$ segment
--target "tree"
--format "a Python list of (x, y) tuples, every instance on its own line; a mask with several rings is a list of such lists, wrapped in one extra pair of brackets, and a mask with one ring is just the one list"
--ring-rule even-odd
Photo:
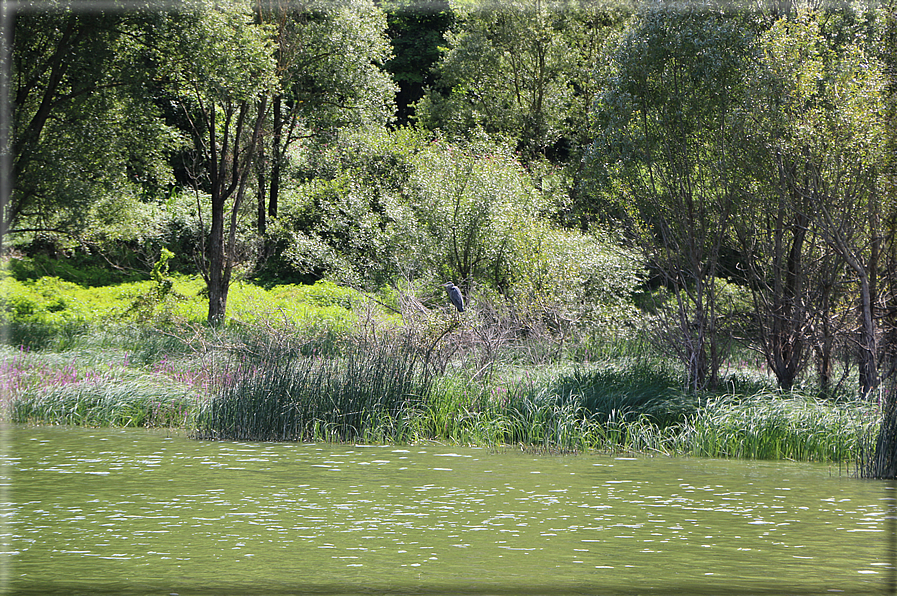
[[(763, 43), (765, 62), (775, 80), (774, 110), (765, 115), (767, 142), (775, 160), (780, 193), (788, 197), (787, 212), (794, 222), (793, 231), (795, 242), (812, 230), (849, 270), (857, 293), (858, 333), (854, 339), (860, 362), (860, 392), (867, 396), (878, 384), (878, 357), (879, 264), (884, 234), (881, 218), (895, 207), (878, 191), (884, 156), (880, 141), (885, 135), (883, 96), (885, 81), (881, 68), (860, 43), (853, 41), (837, 45), (820, 29), (820, 13), (804, 12), (776, 22), (764, 36)], [(833, 286), (833, 279), (819, 284), (824, 289)], [(792, 317), (791, 326), (797, 325), (799, 318)], [(787, 296), (798, 298), (796, 289)], [(792, 253), (801, 250), (795, 243)]]
[[(882, 415), (875, 450), (871, 460), (866, 467), (866, 475), (876, 478), (897, 478), (897, 394), (895, 390), (897, 386), (897, 360), (895, 330), (895, 299), (897, 267), (897, 211), (893, 210), (885, 217), (886, 233), (885, 269), (888, 282), (888, 306), (884, 319), (887, 325), (888, 344), (886, 353), (889, 367), (888, 391), (884, 392), (881, 409)], [(886, 5), (885, 22), (886, 33), (883, 37), (883, 70), (887, 78), (885, 97), (886, 107), (885, 117), (889, 130), (893, 131), (897, 121), (897, 3), (891, 1)], [(890, 134), (885, 142), (885, 172), (882, 191), (893, 201), (897, 192), (897, 136)]]
[(19, 8), (22, 12), (15, 14), (10, 93), (13, 108), (10, 168), (14, 184), (2, 217), (4, 231), (48, 230), (75, 233), (83, 228), (87, 211), (99, 196), (135, 186), (152, 195), (171, 181), (166, 157), (177, 141), (176, 134), (162, 122), (160, 110), (154, 105), (153, 73), (156, 65), (149, 58), (148, 44), (157, 17), (140, 12), (78, 12), (70, 8), (40, 12)]
[[(784, 148), (787, 129), (806, 107), (800, 89), (813, 85), (820, 70), (819, 57), (804, 31), (789, 31), (781, 23), (790, 22), (790, 14), (761, 36), (760, 48), (762, 55), (751, 70), (744, 102), (739, 109), (742, 115), (738, 133), (750, 149), (744, 153), (745, 161), (739, 165), (745, 169), (752, 183), (744, 185), (744, 200), (740, 201), (733, 228), (739, 244), (743, 272), (752, 291), (759, 347), (782, 389), (790, 390), (809, 359), (814, 315), (814, 300), (810, 287), (815, 286), (820, 289), (819, 303), (826, 304), (833, 284), (827, 279), (812, 280), (813, 272), (832, 272), (832, 267), (813, 267), (811, 260), (828, 258), (820, 254), (818, 235), (810, 226), (809, 202), (794, 189), (794, 180), (802, 176), (800, 156)], [(821, 313), (816, 313), (824, 327), (830, 320)], [(823, 340), (822, 350), (831, 344)]]
[(515, 160), (508, 156), (508, 152), (482, 139), (453, 145), (437, 140), (413, 157), (414, 167), (412, 182), (419, 190), (417, 202), (413, 207), (416, 217), (425, 231), (426, 245), (418, 249), (422, 257), (430, 261), (428, 269), (456, 282), (466, 291), (475, 280), (486, 282), (499, 291), (507, 290), (511, 277), (511, 262), (513, 258), (513, 239), (516, 229), (533, 218), (539, 212), (540, 200), (527, 174)]
[(731, 123), (744, 89), (742, 72), (752, 53), (751, 35), (735, 15), (709, 9), (682, 11), (673, 6), (652, 5), (639, 12), (614, 55), (615, 71), (599, 101), (596, 117), (601, 126), (591, 152), (593, 173), (629, 220), (630, 232), (640, 243), (650, 264), (672, 294), (675, 305), (662, 325), (665, 344), (684, 363), (689, 386), (695, 390), (715, 385), (721, 359), (717, 330), (716, 282), (722, 250), (729, 235), (732, 211), (740, 198), (741, 174), (737, 167), (741, 150)]
[[(204, 237), (199, 258), (199, 266), (209, 292), (208, 322), (218, 324), (224, 320), (229, 285), (235, 261), (235, 244), (240, 211), (268, 111), (268, 100), (276, 82), (271, 29), (255, 22), (249, 3), (234, 2), (226, 5), (200, 4), (193, 9), (172, 15), (166, 23), (159, 59), (165, 61), (168, 87), (175, 97), (190, 127), (195, 168), (191, 173), (198, 201), (209, 198), (209, 222), (200, 222)], [(198, 204), (197, 213), (201, 216), (203, 209)]]
[(414, 116), (414, 104), (422, 98), (426, 88), (433, 84), (434, 78), (431, 69), (439, 57), (439, 46), (443, 43), (443, 35), (452, 23), (453, 15), (448, 0), (381, 0), (380, 5), (388, 16), (388, 33), (393, 49), (393, 56), (384, 66), (398, 85), (396, 120), (399, 125), (409, 124)]
[(417, 115), (421, 123), (432, 129), (439, 128), (452, 135), (465, 135), (470, 130), (480, 129), (515, 144), (526, 160), (549, 154), (562, 157), (578, 139), (576, 127), (583, 124), (596, 90), (592, 73), (615, 29), (626, 14), (601, 3), (539, 0), (514, 0), (509, 2), (478, 2), (453, 5), (457, 25), (445, 36), (449, 48), (436, 66), (436, 82), (417, 105)]
[(330, 138), (336, 130), (349, 126), (361, 127), (382, 125), (389, 121), (394, 111), (395, 86), (382, 68), (390, 56), (390, 44), (385, 36), (386, 20), (384, 13), (369, 0), (311, 0), (299, 4), (282, 0), (265, 0), (257, 5), (257, 20), (273, 27), (278, 85), (269, 91), (270, 116), (259, 148), (258, 173), (258, 231), (264, 235), (267, 218), (277, 218), (282, 178), (291, 146), (301, 138)]

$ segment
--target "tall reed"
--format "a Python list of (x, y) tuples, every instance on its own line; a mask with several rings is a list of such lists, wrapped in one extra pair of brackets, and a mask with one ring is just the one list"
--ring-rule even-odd
[(680, 375), (662, 360), (638, 358), (609, 361), (597, 366), (578, 366), (572, 372), (559, 376), (550, 383), (548, 389), (556, 402), (578, 401), (590, 418), (603, 422), (613, 419), (631, 421), (644, 417), (661, 426), (666, 426), (679, 422), (698, 409), (698, 400), (696, 396), (683, 390)]
[(874, 407), (866, 402), (819, 400), (811, 397), (764, 392), (748, 396), (699, 397), (680, 391), (672, 374), (656, 364), (640, 361), (631, 367), (601, 365), (591, 371), (579, 368), (556, 375), (517, 380), (507, 386), (481, 386), (443, 379), (423, 406), (419, 436), (443, 441), (494, 446), (513, 445), (551, 451), (578, 451), (633, 452), (745, 458), (843, 462), (855, 461), (874, 432), (877, 421)]
[(147, 378), (139, 378), (114, 381), (110, 379), (95, 379), (49, 387), (38, 392), (18, 396), (10, 405), (10, 417), (13, 422), (24, 423), (127, 427), (150, 426), (184, 426), (193, 411), (194, 399), (182, 386)]
[(876, 432), (878, 417), (874, 405), (864, 401), (845, 401), (835, 402), (804, 396), (783, 397), (779, 395), (759, 394), (748, 397), (724, 396), (710, 401), (682, 427), (681, 448), (692, 454), (702, 456), (753, 459), (789, 459), (801, 461), (823, 461), (844, 462), (855, 461), (870, 437)]
[(260, 353), (232, 353), (212, 365), (213, 382), (210, 396), (201, 405), (197, 415), (195, 435), (201, 438), (280, 441), (320, 439), (348, 441), (376, 435), (385, 436), (384, 427), (400, 427), (428, 393), (432, 380), (410, 342), (397, 337), (394, 341), (360, 342), (346, 348), (341, 356), (304, 356), (286, 342), (273, 342)]

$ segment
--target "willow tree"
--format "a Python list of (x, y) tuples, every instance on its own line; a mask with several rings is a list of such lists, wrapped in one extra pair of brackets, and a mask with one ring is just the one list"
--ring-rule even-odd
[(795, 186), (811, 203), (816, 224), (830, 248), (843, 259), (855, 279), (858, 331), (855, 341), (858, 347), (860, 393), (868, 395), (879, 386), (879, 357), (880, 267), (884, 234), (883, 224), (886, 214), (894, 210), (893, 198), (882, 192), (880, 185), (884, 154), (881, 141), (886, 135), (883, 95), (885, 79), (879, 65), (858, 45), (852, 45), (840, 51), (830, 65), (824, 93), (817, 108), (809, 112), (801, 136), (815, 130), (819, 136), (804, 136), (813, 164), (813, 175), (809, 182), (798, 182)]
[(299, 3), (288, 0), (262, 0), (255, 4), (258, 20), (270, 26), (274, 34), (277, 86), (270, 89), (270, 113), (257, 167), (258, 230), (264, 235), (268, 218), (277, 218), (281, 184), (289, 150), (298, 139), (330, 134), (339, 128), (385, 125), (394, 112), (395, 87), (383, 66), (391, 56), (390, 45), (385, 33), (387, 24), (385, 13), (370, 0), (309, 0)]
[(800, 25), (800, 20), (788, 14), (773, 25), (759, 37), (759, 58), (749, 73), (748, 91), (741, 107), (740, 134), (749, 148), (742, 165), (750, 174), (751, 183), (744, 186), (745, 200), (740, 201), (733, 227), (739, 247), (743, 273), (752, 291), (758, 346), (782, 389), (789, 391), (809, 361), (815, 327), (823, 382), (827, 385), (831, 342), (828, 326), (830, 317), (821, 312), (823, 305), (829, 304), (835, 283), (826, 275), (837, 268), (821, 266), (832, 259), (816, 228), (811, 226), (811, 200), (797, 188), (797, 181), (808, 179), (807, 163), (794, 138), (795, 125), (812, 105), (812, 94), (823, 69), (813, 32)]
[[(879, 385), (879, 282), (885, 215), (895, 207), (880, 187), (884, 154), (881, 141), (886, 135), (884, 104), (885, 77), (880, 62), (860, 40), (836, 46), (821, 29), (822, 13), (806, 12), (778, 21), (763, 35), (764, 60), (777, 83), (775, 98), (776, 111), (759, 122), (773, 125), (764, 132), (775, 163), (779, 190), (786, 198), (793, 236), (792, 254), (801, 250), (797, 242), (809, 233), (817, 237), (822, 248), (843, 264), (850, 276), (840, 280), (828, 279), (816, 284), (824, 288), (839, 284), (853, 289), (857, 333), (847, 341), (857, 346), (860, 392), (866, 396)], [(788, 291), (787, 299), (801, 300), (800, 290)], [(796, 329), (801, 324), (795, 311), (790, 325)], [(805, 272), (792, 268), (788, 275), (801, 275)]]
[(607, 183), (606, 191), (629, 218), (630, 230), (673, 298), (671, 307), (660, 310), (667, 315), (657, 329), (663, 344), (684, 364), (689, 386), (695, 390), (716, 384), (721, 358), (719, 342), (716, 285), (722, 250), (729, 234), (732, 212), (741, 195), (740, 153), (743, 148), (731, 125), (744, 90), (743, 72), (753, 50), (751, 35), (736, 16), (709, 9), (684, 11), (662, 3), (644, 8), (635, 18), (614, 55), (615, 71), (597, 105), (596, 120), (600, 126), (590, 157), (595, 177)]
[[(207, 285), (209, 296), (208, 322), (215, 324), (222, 322), (226, 312), (228, 291), (235, 260), (236, 237), (241, 205), (245, 197), (268, 109), (268, 97), (276, 82), (271, 30), (267, 26), (257, 24), (249, 3), (199, 3), (191, 10), (172, 15), (160, 33), (160, 59), (166, 63), (168, 89), (173, 95), (188, 126), (192, 141), (193, 165), (191, 174), (197, 199), (197, 211), (203, 236), (198, 257), (200, 271)], [(208, 221), (203, 220), (203, 213), (208, 213)]]
[(446, 278), (456, 280), (466, 291), (474, 281), (484, 281), (504, 292), (510, 282), (515, 230), (533, 219), (540, 206), (540, 199), (522, 167), (498, 147), (482, 138), (472, 142), (453, 145), (438, 141), (415, 154), (412, 182), (420, 190), (419, 199), (413, 208), (426, 233), (425, 244), (419, 252), (428, 262), (430, 268)]

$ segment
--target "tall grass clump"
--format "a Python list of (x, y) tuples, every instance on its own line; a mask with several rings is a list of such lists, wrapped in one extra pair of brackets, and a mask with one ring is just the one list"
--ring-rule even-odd
[(77, 348), (64, 352), (37, 352), (24, 349), (0, 348), (0, 396), (3, 408), (0, 414), (8, 420), (21, 423), (58, 424), (93, 426), (184, 426), (196, 404), (195, 391), (191, 384), (159, 367), (151, 370), (132, 366), (128, 352), (117, 349), (91, 347), (79, 342)]
[[(540, 451), (567, 452), (598, 450), (611, 452), (638, 451), (667, 453), (675, 432), (673, 419), (679, 420), (679, 407), (691, 412), (697, 409), (697, 399), (683, 406), (676, 379), (660, 366), (633, 361), (627, 364), (580, 365), (531, 371), (500, 382), (494, 381), (474, 382), (451, 376), (441, 378), (429, 396), (421, 413), (420, 436), (455, 443), (495, 446), (512, 445)], [(645, 404), (651, 404), (656, 412), (652, 419), (641, 411)]]
[(579, 442), (578, 424), (582, 418), (582, 411), (578, 400), (558, 400), (556, 396), (542, 390), (532, 395), (525, 391), (517, 395), (512, 395), (502, 413), (506, 421), (504, 425), (506, 443), (526, 445), (548, 450), (573, 451), (582, 446)]
[(32, 350), (45, 350), (64, 351), (70, 349), (78, 344), (83, 336), (87, 334), (90, 329), (88, 324), (81, 321), (55, 322), (51, 323), (39, 321), (14, 321), (5, 325), (2, 336), (5, 344)]
[(612, 407), (619, 404), (610, 399), (597, 407), (585, 400), (583, 394), (573, 391), (559, 393), (552, 389), (543, 389), (534, 393), (526, 386), (512, 392), (505, 406), (497, 410), (487, 411), (487, 418), (501, 421), (490, 426), (501, 428), (504, 442), (547, 451), (576, 452), (593, 450), (616, 453), (625, 452), (659, 453), (670, 454), (681, 425), (668, 422), (670, 418), (654, 419), (645, 414), (639, 414), (632, 406)]
[(399, 429), (406, 429), (430, 388), (432, 381), (422, 360), (409, 342), (401, 338), (384, 339), (377, 343), (360, 341), (348, 346), (337, 356), (304, 355), (290, 343), (273, 339), (262, 352), (233, 352), (213, 365), (213, 380), (209, 397), (201, 404), (197, 417), (195, 435), (200, 438), (241, 440), (282, 441), (322, 439), (348, 441), (374, 436), (386, 436)]
[(477, 428), (477, 421), (481, 416), (484, 404), (488, 403), (487, 388), (484, 384), (472, 382), (460, 376), (444, 375), (434, 378), (424, 403), (420, 406), (414, 429), (418, 438), (446, 441), (456, 444), (476, 444), (493, 446), (503, 439), (492, 432), (482, 432), (482, 428)]
[(847, 462), (855, 460), (876, 429), (878, 418), (874, 404), (857, 400), (832, 401), (797, 395), (786, 397), (778, 395), (759, 394), (748, 397), (723, 396), (710, 401), (682, 427), (681, 449), (697, 456), (753, 459)]
[(106, 379), (94, 379), (51, 387), (34, 394), (19, 396), (10, 403), (10, 417), (13, 422), (24, 423), (103, 427), (183, 426), (193, 409), (194, 399), (182, 386), (161, 382), (156, 379), (136, 378), (117, 381)]
[(643, 418), (662, 427), (678, 423), (697, 410), (698, 398), (693, 394), (683, 390), (681, 376), (669, 365), (662, 360), (640, 358), (613, 360), (594, 367), (579, 366), (570, 373), (559, 376), (550, 384), (550, 394), (558, 405), (576, 401), (590, 419), (603, 423), (613, 420), (631, 422)]

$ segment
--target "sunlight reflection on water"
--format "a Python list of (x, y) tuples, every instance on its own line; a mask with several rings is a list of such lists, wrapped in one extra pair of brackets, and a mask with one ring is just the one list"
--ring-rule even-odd
[(147, 431), (14, 427), (9, 438), (13, 516), (4, 524), (10, 594), (33, 594), (444, 593), (497, 594), (559, 593), (826, 594), (839, 589), (852, 594), (879, 593), (890, 562), (885, 556), (885, 485), (843, 477), (825, 465), (586, 455), (554, 456), (437, 446), (413, 447), (204, 442)]

